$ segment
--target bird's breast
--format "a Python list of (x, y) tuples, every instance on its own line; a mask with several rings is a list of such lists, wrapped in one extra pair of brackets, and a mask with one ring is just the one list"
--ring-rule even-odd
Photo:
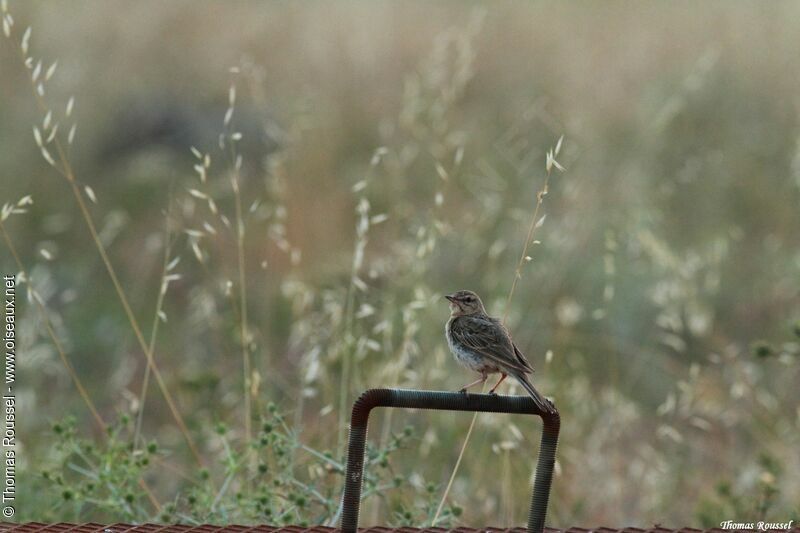
[(471, 370), (483, 373), (493, 373), (498, 371), (495, 365), (491, 364), (485, 356), (472, 350), (456, 340), (452, 333), (453, 324), (456, 319), (451, 317), (446, 324), (445, 331), (448, 345), (455, 359), (460, 363)]

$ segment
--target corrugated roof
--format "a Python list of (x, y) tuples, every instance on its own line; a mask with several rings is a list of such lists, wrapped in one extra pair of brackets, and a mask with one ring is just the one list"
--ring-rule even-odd
[[(0, 531), (12, 533), (184, 533), (332, 533), (339, 530), (335, 528), (320, 526), (303, 527), (299, 526), (270, 526), (266, 525), (252, 526), (234, 525), (222, 526), (205, 524), (196, 526), (174, 524), (170, 525), (152, 524), (135, 525), (122, 523), (110, 524), (88, 523), (79, 524), (65, 523), (49, 524), (34, 522), (20, 524), (4, 523), (0, 524)], [(605, 527), (593, 528), (573, 527), (564, 529), (544, 528), (547, 533), (710, 533), (724, 532), (729, 533), (737, 530), (682, 528), (674, 529), (656, 526), (649, 528), (632, 527), (622, 528), (611, 528)], [(446, 528), (424, 528), (402, 527), (398, 528), (380, 527), (359, 528), (360, 533), (485, 533), (525, 533), (526, 529), (522, 527), (512, 528), (492, 527), (470, 528), (466, 527)], [(784, 531), (795, 533), (800, 533), (800, 526)]]

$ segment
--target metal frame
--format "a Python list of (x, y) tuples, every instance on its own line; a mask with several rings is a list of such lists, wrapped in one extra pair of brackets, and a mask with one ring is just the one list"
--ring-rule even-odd
[(456, 392), (424, 391), (396, 389), (370, 389), (361, 394), (354, 404), (352, 411), (344, 492), (342, 506), (341, 532), (346, 533), (357, 533), (369, 412), (376, 407), (392, 407), (460, 411), (494, 412), (539, 415), (543, 421), (543, 431), (527, 527), (528, 533), (539, 533), (543, 531), (552, 478), (560, 424), (559, 412), (551, 414), (540, 411), (529, 396), (503, 396), (491, 394), (472, 394)]

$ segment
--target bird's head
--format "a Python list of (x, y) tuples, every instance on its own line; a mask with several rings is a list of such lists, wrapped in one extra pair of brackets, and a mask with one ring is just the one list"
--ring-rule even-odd
[(481, 313), (485, 314), (485, 310), (482, 302), (476, 293), (468, 290), (461, 290), (451, 294), (444, 296), (450, 303), (451, 316), (473, 315)]

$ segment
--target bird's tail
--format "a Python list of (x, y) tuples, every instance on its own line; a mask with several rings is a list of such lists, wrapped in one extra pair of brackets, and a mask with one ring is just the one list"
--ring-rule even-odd
[(525, 375), (520, 373), (519, 375), (513, 375), (528, 393), (534, 401), (537, 407), (543, 412), (553, 414), (556, 412), (552, 402), (544, 398), (535, 388)]

